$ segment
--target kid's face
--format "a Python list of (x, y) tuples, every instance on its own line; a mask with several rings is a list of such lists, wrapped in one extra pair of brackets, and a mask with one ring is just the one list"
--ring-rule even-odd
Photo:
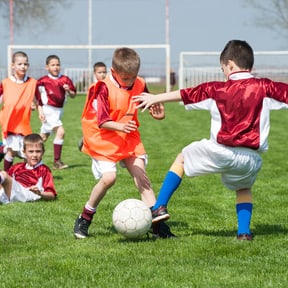
[(26, 73), (29, 67), (29, 65), (27, 57), (20, 56), (16, 56), (18, 57), (15, 57), (14, 62), (12, 64), (12, 68), (14, 71), (15, 76), (20, 79), (24, 79)]
[(24, 153), (26, 157), (26, 160), (29, 166), (33, 166), (32, 167), (39, 163), (42, 159), (44, 153), (42, 149), (42, 145), (37, 143), (26, 144), (25, 147)]
[(51, 59), (48, 65), (46, 65), (46, 69), (52, 76), (57, 77), (59, 74), (61, 69), (61, 65), (59, 60), (57, 59)]
[(107, 70), (106, 67), (97, 67), (94, 72), (94, 73), (96, 80), (104, 80), (107, 74)]
[(112, 76), (115, 78), (122, 88), (130, 88), (134, 83), (137, 77), (137, 73), (131, 73), (119, 72), (119, 73), (115, 71), (115, 70), (111, 68)]

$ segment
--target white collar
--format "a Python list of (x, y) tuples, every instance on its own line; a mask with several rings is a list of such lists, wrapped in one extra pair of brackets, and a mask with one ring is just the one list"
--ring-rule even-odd
[(244, 71), (238, 71), (240, 72), (235, 72), (231, 73), (228, 77), (229, 80), (238, 80), (245, 79), (254, 78), (254, 77), (250, 72)]

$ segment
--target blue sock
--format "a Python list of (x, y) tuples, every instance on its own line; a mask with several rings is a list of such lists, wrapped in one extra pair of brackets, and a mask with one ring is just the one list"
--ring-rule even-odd
[(156, 202), (152, 209), (153, 211), (161, 206), (167, 206), (169, 200), (174, 192), (178, 187), (180, 184), (182, 180), (182, 178), (180, 177), (175, 173), (171, 171), (168, 171), (161, 188)]
[(253, 204), (251, 203), (238, 203), (240, 204), (236, 204), (236, 209), (238, 221), (238, 230), (237, 235), (242, 234), (249, 234), (251, 233), (250, 228), (250, 220), (251, 220)]

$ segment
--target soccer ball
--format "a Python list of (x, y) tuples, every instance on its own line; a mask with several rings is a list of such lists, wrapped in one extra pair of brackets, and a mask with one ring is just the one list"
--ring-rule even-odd
[(115, 208), (113, 212), (112, 219), (113, 225), (117, 232), (129, 239), (135, 239), (139, 238), (147, 233), (150, 228), (152, 224), (152, 215), (150, 210), (148, 206), (142, 201), (135, 199), (126, 199), (118, 204)]

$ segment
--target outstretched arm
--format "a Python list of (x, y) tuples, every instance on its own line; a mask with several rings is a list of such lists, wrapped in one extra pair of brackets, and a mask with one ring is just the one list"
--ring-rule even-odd
[(142, 111), (142, 112), (149, 108), (152, 105), (157, 103), (172, 102), (179, 101), (182, 99), (180, 94), (180, 90), (176, 90), (178, 91), (174, 91), (160, 94), (154, 95), (146, 93), (142, 93), (141, 95), (133, 96), (132, 99), (133, 102), (138, 102), (139, 104), (135, 107), (138, 108), (143, 108)]

